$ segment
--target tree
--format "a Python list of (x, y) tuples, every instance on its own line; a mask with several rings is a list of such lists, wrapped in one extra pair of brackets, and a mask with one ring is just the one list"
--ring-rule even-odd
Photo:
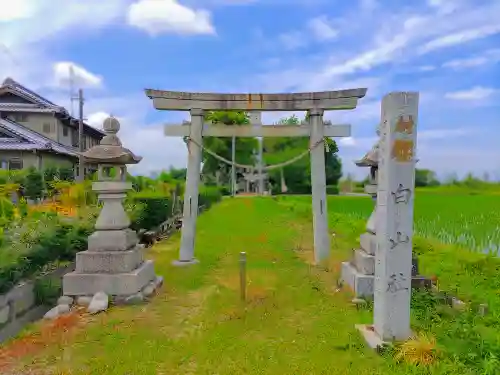
[[(277, 137), (264, 139), (264, 159), (267, 165), (271, 165), (283, 163), (298, 156), (309, 148), (310, 139), (307, 137)], [(289, 193), (309, 194), (311, 191), (311, 180), (310, 155), (307, 155), (282, 169)], [(341, 169), (341, 162), (337, 155), (338, 149), (336, 142), (326, 137), (326, 143), (328, 146), (325, 150), (325, 169), (327, 185), (337, 185), (342, 174)], [(269, 172), (269, 178), (274, 188), (275, 192), (279, 191), (281, 176), (281, 169), (274, 169)], [(277, 125), (299, 125), (301, 122), (295, 115), (278, 121)]]
[(188, 169), (184, 168), (177, 169), (173, 167), (170, 167), (169, 172), (173, 179), (176, 180), (185, 180), (186, 178), (187, 170)]
[(436, 174), (434, 171), (427, 169), (416, 169), (415, 172), (415, 186), (418, 187), (435, 186), (439, 185), (439, 181), (437, 179)]
[[(206, 115), (204, 119), (215, 124), (222, 124), (230, 126), (243, 126), (249, 124), (248, 115), (245, 111), (209, 111)], [(253, 152), (258, 145), (257, 139), (248, 137), (249, 138), (237, 137), (235, 145), (236, 162), (240, 164), (255, 165), (255, 160)], [(232, 160), (232, 139), (228, 137), (203, 137), (203, 143), (204, 147), (228, 160)], [(202, 174), (209, 175), (214, 179), (219, 170), (223, 176), (230, 176), (231, 166), (223, 162), (206, 152), (203, 152), (203, 165)], [(226, 184), (230, 181), (224, 181)]]
[(29, 170), (25, 180), (25, 188), (24, 192), (27, 197), (33, 200), (36, 200), (42, 197), (44, 188), (43, 175), (32, 166)]

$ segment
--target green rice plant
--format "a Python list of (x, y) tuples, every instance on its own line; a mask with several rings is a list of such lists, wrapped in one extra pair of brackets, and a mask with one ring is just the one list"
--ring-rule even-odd
[[(415, 199), (414, 226), (415, 234), (420, 237), (428, 239), (433, 239), (445, 244), (453, 244), (474, 251), (495, 255), (500, 254), (500, 195), (441, 194), (417, 193)], [(367, 220), (374, 208), (375, 202), (369, 197), (341, 196), (329, 196), (328, 201), (328, 214), (340, 214), (350, 220)], [(310, 215), (311, 197), (280, 197), (286, 204), (304, 208)]]

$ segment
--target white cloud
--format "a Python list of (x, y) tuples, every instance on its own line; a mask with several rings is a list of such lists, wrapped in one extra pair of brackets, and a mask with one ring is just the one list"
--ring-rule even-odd
[(14, 3), (10, 0), (0, 0), (0, 22), (7, 22), (29, 18), (33, 14), (34, 10), (33, 6), (33, 2), (29, 0), (16, 0)]
[(475, 40), (484, 38), (500, 33), (500, 24), (493, 24), (484, 26), (460, 31), (437, 38), (430, 41), (425, 44), (420, 48), (419, 53), (422, 54), (430, 52), (436, 50), (444, 48), (458, 45), (466, 43)]
[(98, 111), (100, 112), (95, 112), (89, 115), (86, 121), (87, 123), (95, 128), (100, 129), (104, 128), (103, 127), (104, 120), (113, 115), (102, 111)]
[(196, 10), (180, 4), (175, 0), (141, 0), (129, 6), (127, 18), (128, 24), (143, 30), (153, 36), (165, 33), (192, 34), (215, 34), (216, 32), (211, 20), (211, 14), (207, 11), (202, 9)]
[(495, 63), (500, 62), (500, 49), (492, 49), (473, 57), (458, 59), (451, 60), (444, 63), (442, 66), (446, 68), (459, 69), (476, 67)]
[(500, 90), (480, 86), (476, 86), (471, 89), (451, 92), (445, 94), (445, 98), (453, 100), (481, 100), (486, 99), (495, 94)]
[(420, 71), (424, 72), (428, 71), (432, 71), (436, 69), (436, 67), (431, 65), (423, 65), (425, 66), (421, 66), (417, 69)]
[[(17, 16), (3, 21), (11, 21), (0, 23), (0, 42), (10, 48), (15, 48), (22, 45), (27, 45), (51, 38), (61, 37), (66, 38), (70, 35), (75, 36), (107, 25), (116, 20), (122, 13), (127, 0), (88, 0), (84, 2), (77, 0), (0, 0), (6, 3), (1, 9), (10, 9), (14, 3), (14, 11), (8, 10)], [(84, 28), (74, 27), (78, 24), (85, 24)]]
[(87, 88), (97, 87), (101, 87), (103, 80), (101, 76), (94, 74), (90, 72), (81, 66), (74, 63), (65, 61), (66, 62), (58, 62), (53, 65), (53, 68), (55, 84), (60, 87), (68, 87), (70, 82), (71, 74), (71, 69), (73, 74), (74, 83), (76, 87)]
[(280, 42), (286, 49), (290, 50), (294, 50), (303, 47), (307, 45), (307, 41), (305, 37), (302, 33), (297, 31), (292, 31), (294, 32), (291, 32), (280, 34), (278, 38)]
[(308, 23), (308, 28), (312, 31), (315, 38), (321, 41), (334, 39), (339, 35), (338, 31), (329, 24), (327, 18), (323, 16), (311, 19)]
[(457, 5), (462, 1), (459, 0), (428, 0), (427, 2), (429, 6), (435, 8), (441, 13), (446, 14), (451, 13), (457, 9)]
[[(301, 68), (289, 67), (288, 72), (295, 71), (296, 77), (309, 76), (309, 79), (303, 79), (303, 85), (311, 86), (311, 80), (322, 86), (324, 82), (332, 82), (333, 78), (367, 72), (384, 65), (393, 65), (410, 61), (413, 57), (453, 45), (464, 44), (500, 31), (497, 14), (500, 14), (500, 2), (494, 1), (477, 5), (472, 2), (460, 1), (452, 2), (453, 10), (444, 11), (446, 2), (440, 1), (428, 10), (413, 10), (403, 7), (388, 14), (386, 8), (380, 4), (363, 13), (363, 1), (359, 9), (354, 9), (351, 14), (347, 14), (335, 22), (346, 39), (353, 38), (356, 42), (342, 53), (337, 50), (324, 56), (321, 64), (305, 64)], [(374, 31), (366, 35), (366, 30)], [(281, 76), (282, 70), (275, 73)]]
[[(118, 17), (124, 13), (126, 3), (130, 0), (87, 0), (83, 2), (79, 0), (0, 0), (0, 77), (11, 76), (19, 81), (35, 90), (55, 85), (54, 66), (57, 62), (54, 58), (53, 46), (95, 31), (116, 21)], [(82, 77), (95, 86), (95, 78), (84, 73)], [(74, 27), (82, 24), (86, 27)]]

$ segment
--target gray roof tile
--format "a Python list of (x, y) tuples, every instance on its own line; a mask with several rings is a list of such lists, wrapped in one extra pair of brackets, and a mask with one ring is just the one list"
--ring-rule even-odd
[[(37, 148), (32, 149), (48, 150), (52, 150), (55, 152), (71, 156), (78, 156), (76, 150), (68, 146), (63, 145), (48, 138), (22, 125), (10, 120), (6, 119), (0, 119), (0, 127), (16, 135), (32, 144), (36, 145)], [(14, 143), (9, 141), (2, 144), (6, 145), (11, 145)], [(24, 144), (27, 142), (19, 142), (19, 144)]]

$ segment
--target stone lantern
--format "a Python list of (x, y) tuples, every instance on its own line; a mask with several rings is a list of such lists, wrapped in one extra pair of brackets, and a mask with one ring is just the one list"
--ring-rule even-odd
[(75, 271), (65, 275), (63, 279), (63, 293), (67, 296), (92, 296), (99, 292), (103, 292), (110, 296), (117, 302), (146, 297), (153, 293), (154, 289), (161, 283), (161, 278), (155, 275), (154, 266), (152, 260), (144, 260), (143, 251), (143, 246), (139, 244), (138, 238), (135, 232), (129, 228), (130, 222), (122, 204), (128, 190), (132, 189), (132, 184), (126, 181), (127, 164), (136, 164), (140, 162), (142, 157), (137, 156), (123, 146), (117, 134), (121, 126), (116, 118), (110, 117), (103, 122), (103, 129), (106, 134), (100, 144), (91, 148), (82, 154), (86, 162), (98, 164), (98, 181), (93, 183), (92, 189), (98, 193), (99, 200), (103, 205), (95, 225), (95, 232), (88, 237), (88, 250), (77, 253)]
[[(375, 206), (371, 214), (366, 227), (367, 232), (363, 233), (360, 237), (360, 248), (354, 250), (354, 255), (352, 261), (342, 263), (342, 272), (341, 277), (343, 282), (348, 284), (354, 292), (357, 297), (366, 297), (373, 296), (374, 290), (375, 258), (375, 253), (377, 244), (376, 235), (376, 210), (378, 169), (379, 155), (379, 140), (362, 159), (355, 162), (358, 167), (370, 167), (369, 181), (365, 188), (365, 192), (370, 195), (375, 202)], [(380, 135), (379, 128), (376, 135)]]

